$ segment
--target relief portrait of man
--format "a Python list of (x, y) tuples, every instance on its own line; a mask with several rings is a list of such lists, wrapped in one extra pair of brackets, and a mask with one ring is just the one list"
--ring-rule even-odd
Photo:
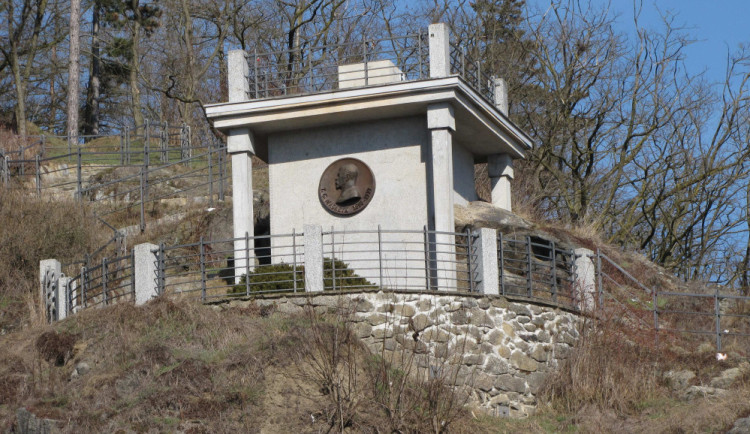
[(337, 205), (346, 206), (357, 202), (361, 197), (356, 185), (357, 179), (359, 175), (356, 165), (350, 163), (342, 165), (338, 170), (335, 185), (336, 190), (340, 190), (341, 192), (336, 202)]

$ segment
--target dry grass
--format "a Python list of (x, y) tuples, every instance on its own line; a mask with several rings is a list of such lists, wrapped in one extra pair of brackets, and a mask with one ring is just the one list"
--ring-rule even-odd
[[(254, 306), (222, 309), (193, 303), (159, 299), (139, 308), (125, 304), (99, 310), (87, 310), (53, 326), (31, 327), (0, 338), (0, 346), (7, 349), (0, 356), (0, 431), (13, 426), (15, 409), (24, 406), (37, 416), (61, 420), (63, 432), (110, 432), (118, 429), (201, 432), (246, 432), (261, 429), (272, 432), (392, 432), (393, 414), (389, 418), (377, 397), (382, 385), (372, 383), (371, 378), (380, 378), (381, 365), (368, 362), (370, 354), (338, 319), (324, 319), (313, 314), (283, 315)], [(460, 408), (451, 423), (435, 429), (431, 389), (408, 382), (410, 412), (400, 419), (400, 432), (476, 432), (476, 422)], [(80, 374), (75, 369), (84, 361), (91, 370)]]
[(0, 189), (0, 280), (0, 330), (10, 331), (29, 323), (40, 319), (35, 313), (38, 296), (38, 264), (41, 259), (56, 258), (64, 262), (80, 258), (100, 245), (111, 232), (97, 223), (87, 208), (83, 208), (72, 202), (50, 202), (25, 195), (21, 192)]

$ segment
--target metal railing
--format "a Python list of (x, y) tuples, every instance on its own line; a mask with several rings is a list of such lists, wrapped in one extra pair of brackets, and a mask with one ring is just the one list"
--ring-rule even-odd
[(72, 278), (67, 291), (67, 305), (70, 313), (75, 312), (80, 309), (97, 306), (104, 306), (124, 302), (133, 302), (135, 298), (135, 273), (134, 256), (132, 252), (125, 255), (113, 258), (103, 258), (95, 265), (82, 266), (79, 273)]
[(574, 291), (575, 275), (575, 255), (572, 250), (561, 248), (554, 242), (528, 235), (503, 234), (498, 232), (497, 251), (500, 285), (500, 294), (523, 296), (527, 298), (554, 302), (565, 305), (574, 306), (576, 302), (576, 295)]
[(483, 97), (489, 101), (492, 105), (495, 105), (495, 80), (494, 76), (488, 75), (486, 70), (482, 70), (482, 62), (469, 56), (464, 47), (451, 43), (450, 46), (450, 53), (451, 73), (459, 76), (463, 79)]
[(343, 88), (368, 86), (393, 82), (416, 80), (429, 77), (429, 46), (426, 32), (409, 35), (376, 39), (364, 39), (360, 41), (325, 45), (313, 47), (260, 53), (256, 51), (246, 53), (249, 67), (248, 83), (249, 87), (248, 99), (255, 99), (322, 92)]
[(343, 231), (332, 230), (323, 233), (324, 275), (324, 288), (334, 290), (372, 289), (395, 290), (431, 290), (435, 289), (472, 292), (476, 290), (477, 274), (477, 250), (474, 244), (477, 235), (467, 232), (441, 232), (426, 230), (384, 230), (378, 226), (377, 230)]
[(657, 286), (650, 288), (602, 252), (598, 251), (592, 257), (596, 264), (597, 275), (598, 308), (604, 312), (612, 312), (631, 319), (631, 324), (654, 332), (658, 335), (678, 335), (684, 338), (690, 337), (698, 342), (708, 337), (718, 352), (724, 351), (728, 340), (731, 347), (750, 353), (750, 297), (730, 292), (729, 288), (721, 292), (718, 286), (711, 292), (684, 292), (669, 290), (659, 290)]
[[(305, 288), (303, 234), (294, 233), (283, 235), (246, 237), (215, 241), (209, 241), (202, 238), (196, 243), (171, 246), (160, 245), (155, 255), (156, 267), (156, 285), (160, 294), (186, 294), (199, 298), (203, 301), (224, 298), (230, 298), (260, 294), (287, 292), (304, 292)], [(238, 250), (234, 248), (239, 240), (243, 247)], [(249, 249), (251, 245), (255, 246), (254, 250)], [(245, 261), (248, 256), (251, 260)]]

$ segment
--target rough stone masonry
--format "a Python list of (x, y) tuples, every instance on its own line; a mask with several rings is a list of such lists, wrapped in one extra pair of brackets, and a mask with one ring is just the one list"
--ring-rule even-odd
[[(578, 337), (578, 315), (559, 308), (510, 300), (501, 296), (473, 296), (465, 294), (385, 292), (350, 293), (310, 295), (254, 300), (261, 306), (275, 305), (278, 311), (286, 313), (301, 313), (305, 306), (311, 306), (319, 313), (346, 313), (354, 331), (375, 354), (382, 354), (388, 360), (399, 360), (412, 354), (418, 367), (435, 375), (446, 375), (469, 394), (469, 401), (493, 414), (525, 417), (534, 413), (537, 403), (536, 396), (552, 369), (568, 356)], [(232, 303), (249, 303), (253, 301), (236, 301)]]

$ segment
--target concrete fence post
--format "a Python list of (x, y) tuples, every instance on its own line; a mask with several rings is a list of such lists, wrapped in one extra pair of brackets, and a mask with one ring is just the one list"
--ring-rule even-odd
[(507, 84), (505, 80), (501, 78), (494, 78), (493, 82), (494, 86), (494, 95), (495, 105), (498, 110), (506, 116), (508, 116), (509, 106)]
[(155, 253), (160, 247), (150, 243), (144, 243), (135, 246), (134, 253), (135, 305), (141, 305), (153, 298), (157, 297), (159, 294), (157, 282), (157, 259)]
[(228, 89), (228, 97), (230, 102), (247, 101), (249, 98), (249, 67), (246, 54), (243, 50), (231, 50), (228, 54), (228, 67), (227, 71)]
[(499, 274), (497, 250), (497, 234), (495, 229), (485, 228), (480, 228), (478, 236), (475, 240), (475, 245), (477, 257), (477, 291), (482, 294), (495, 295), (499, 295)]
[(429, 50), (430, 78), (435, 78), (446, 77), (450, 75), (450, 47), (449, 43), (450, 35), (450, 31), (448, 25), (444, 23), (430, 24), (428, 29), (429, 39)]
[(584, 248), (578, 248), (574, 250), (575, 259), (574, 264), (575, 269), (573, 290), (575, 302), (582, 312), (593, 312), (595, 308), (596, 280), (596, 270), (595, 265), (591, 258), (593, 257), (594, 251)]
[(46, 319), (50, 322), (57, 320), (58, 316), (58, 304), (56, 300), (58, 295), (57, 288), (59, 285), (59, 279), (61, 275), (61, 262), (55, 259), (48, 259), (40, 261), (40, 272), (39, 276), (40, 286), (40, 304), (45, 314)]
[(322, 227), (319, 225), (304, 225), (303, 229), (304, 245), (305, 283), (305, 292), (322, 292), (324, 288), (323, 261), (323, 250)]
[(65, 319), (70, 311), (71, 287), (72, 278), (62, 274), (58, 281), (57, 290), (57, 297), (56, 295), (58, 320), (62, 320)]

